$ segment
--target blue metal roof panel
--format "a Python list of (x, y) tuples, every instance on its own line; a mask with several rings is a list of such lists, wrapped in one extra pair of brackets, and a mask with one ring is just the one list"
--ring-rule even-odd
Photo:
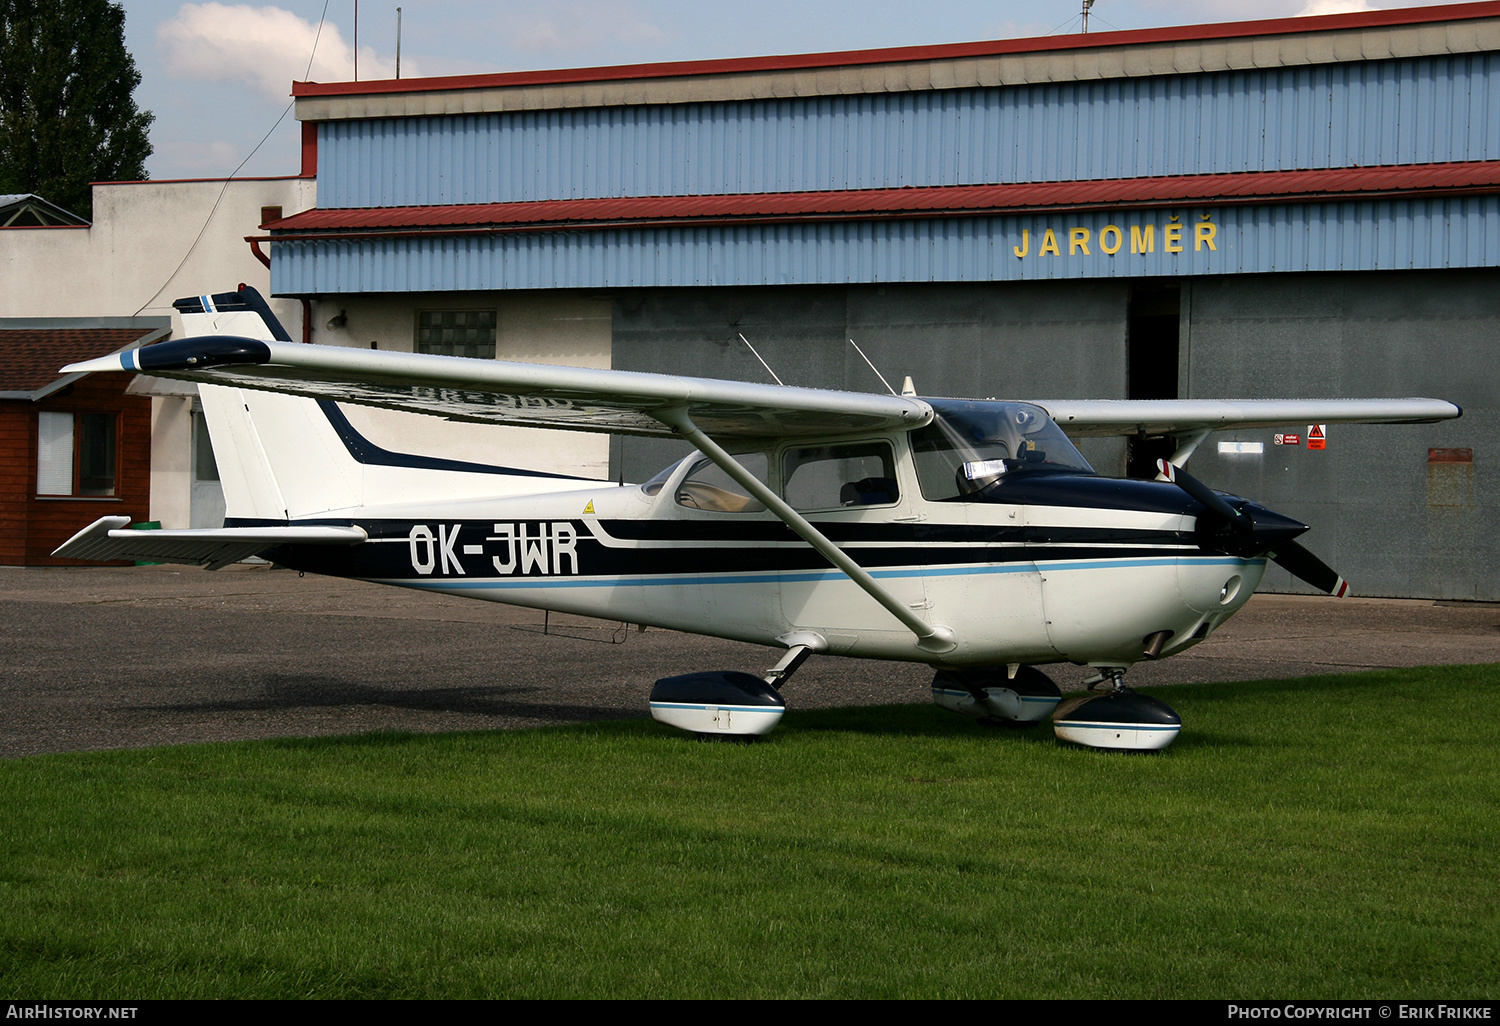
[(999, 216), (929, 220), (879, 220), (726, 226), (632, 228), (594, 231), (296, 241), (280, 238), (273, 245), (272, 289), (279, 294), (663, 286), (1027, 280), (1318, 271), (1500, 266), (1500, 195), (1424, 200), (1367, 201)]
[(704, 104), (667, 105), (328, 122), (320, 124), (319, 200), (324, 206), (353, 207), (500, 202), (600, 197), (768, 192), (1048, 181), (1446, 161), (1500, 159), (1500, 52), (1472, 55), (1018, 87)]

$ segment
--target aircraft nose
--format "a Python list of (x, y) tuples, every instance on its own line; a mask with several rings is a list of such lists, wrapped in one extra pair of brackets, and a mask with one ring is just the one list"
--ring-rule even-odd
[(1339, 574), (1294, 539), (1309, 527), (1249, 501), (1216, 493), (1179, 468), (1164, 460), (1158, 460), (1158, 469), (1165, 478), (1177, 485), (1201, 507), (1196, 519), (1200, 544), (1205, 548), (1245, 558), (1268, 557), (1305, 583), (1336, 597), (1345, 597), (1349, 592), (1348, 584)]
[(1307, 525), (1251, 501), (1231, 503), (1249, 522), (1249, 527), (1234, 527), (1215, 517), (1199, 517), (1198, 535), (1206, 545), (1222, 549), (1231, 554), (1243, 557), (1256, 557), (1274, 550), (1310, 530)]

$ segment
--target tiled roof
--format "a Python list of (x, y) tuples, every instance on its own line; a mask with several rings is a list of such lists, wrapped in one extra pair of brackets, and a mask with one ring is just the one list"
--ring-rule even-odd
[(0, 328), (0, 392), (34, 392), (60, 378), (59, 368), (67, 364), (116, 352), (152, 332), (149, 328), (91, 328), (69, 329), (33, 328)]

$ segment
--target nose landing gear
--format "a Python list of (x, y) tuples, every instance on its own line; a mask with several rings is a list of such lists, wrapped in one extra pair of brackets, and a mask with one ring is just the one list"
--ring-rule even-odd
[(1088, 747), (1126, 751), (1147, 751), (1164, 749), (1176, 739), (1181, 727), (1180, 717), (1170, 706), (1156, 698), (1137, 693), (1123, 683), (1125, 667), (1105, 667), (1084, 683), (1092, 690), (1104, 692), (1069, 699), (1060, 704), (1053, 715), (1054, 732), (1060, 740)]

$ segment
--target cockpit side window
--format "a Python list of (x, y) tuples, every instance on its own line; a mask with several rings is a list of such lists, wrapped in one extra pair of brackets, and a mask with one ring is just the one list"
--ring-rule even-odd
[(1093, 474), (1092, 468), (1054, 421), (1041, 408), (1023, 403), (991, 401), (929, 400), (936, 414), (931, 424), (910, 433), (914, 462), (923, 496), (932, 501), (961, 501), (1010, 475), (1025, 471), (1058, 471)]
[(795, 509), (807, 510), (893, 504), (899, 500), (892, 447), (884, 441), (876, 441), (796, 448), (785, 453), (783, 468), (785, 500)]
[[(676, 487), (675, 501), (683, 507), (713, 512), (750, 513), (762, 512), (766, 507), (705, 456), (694, 462), (686, 477)], [(734, 459), (764, 484), (768, 480), (769, 459), (765, 452), (734, 454)]]

